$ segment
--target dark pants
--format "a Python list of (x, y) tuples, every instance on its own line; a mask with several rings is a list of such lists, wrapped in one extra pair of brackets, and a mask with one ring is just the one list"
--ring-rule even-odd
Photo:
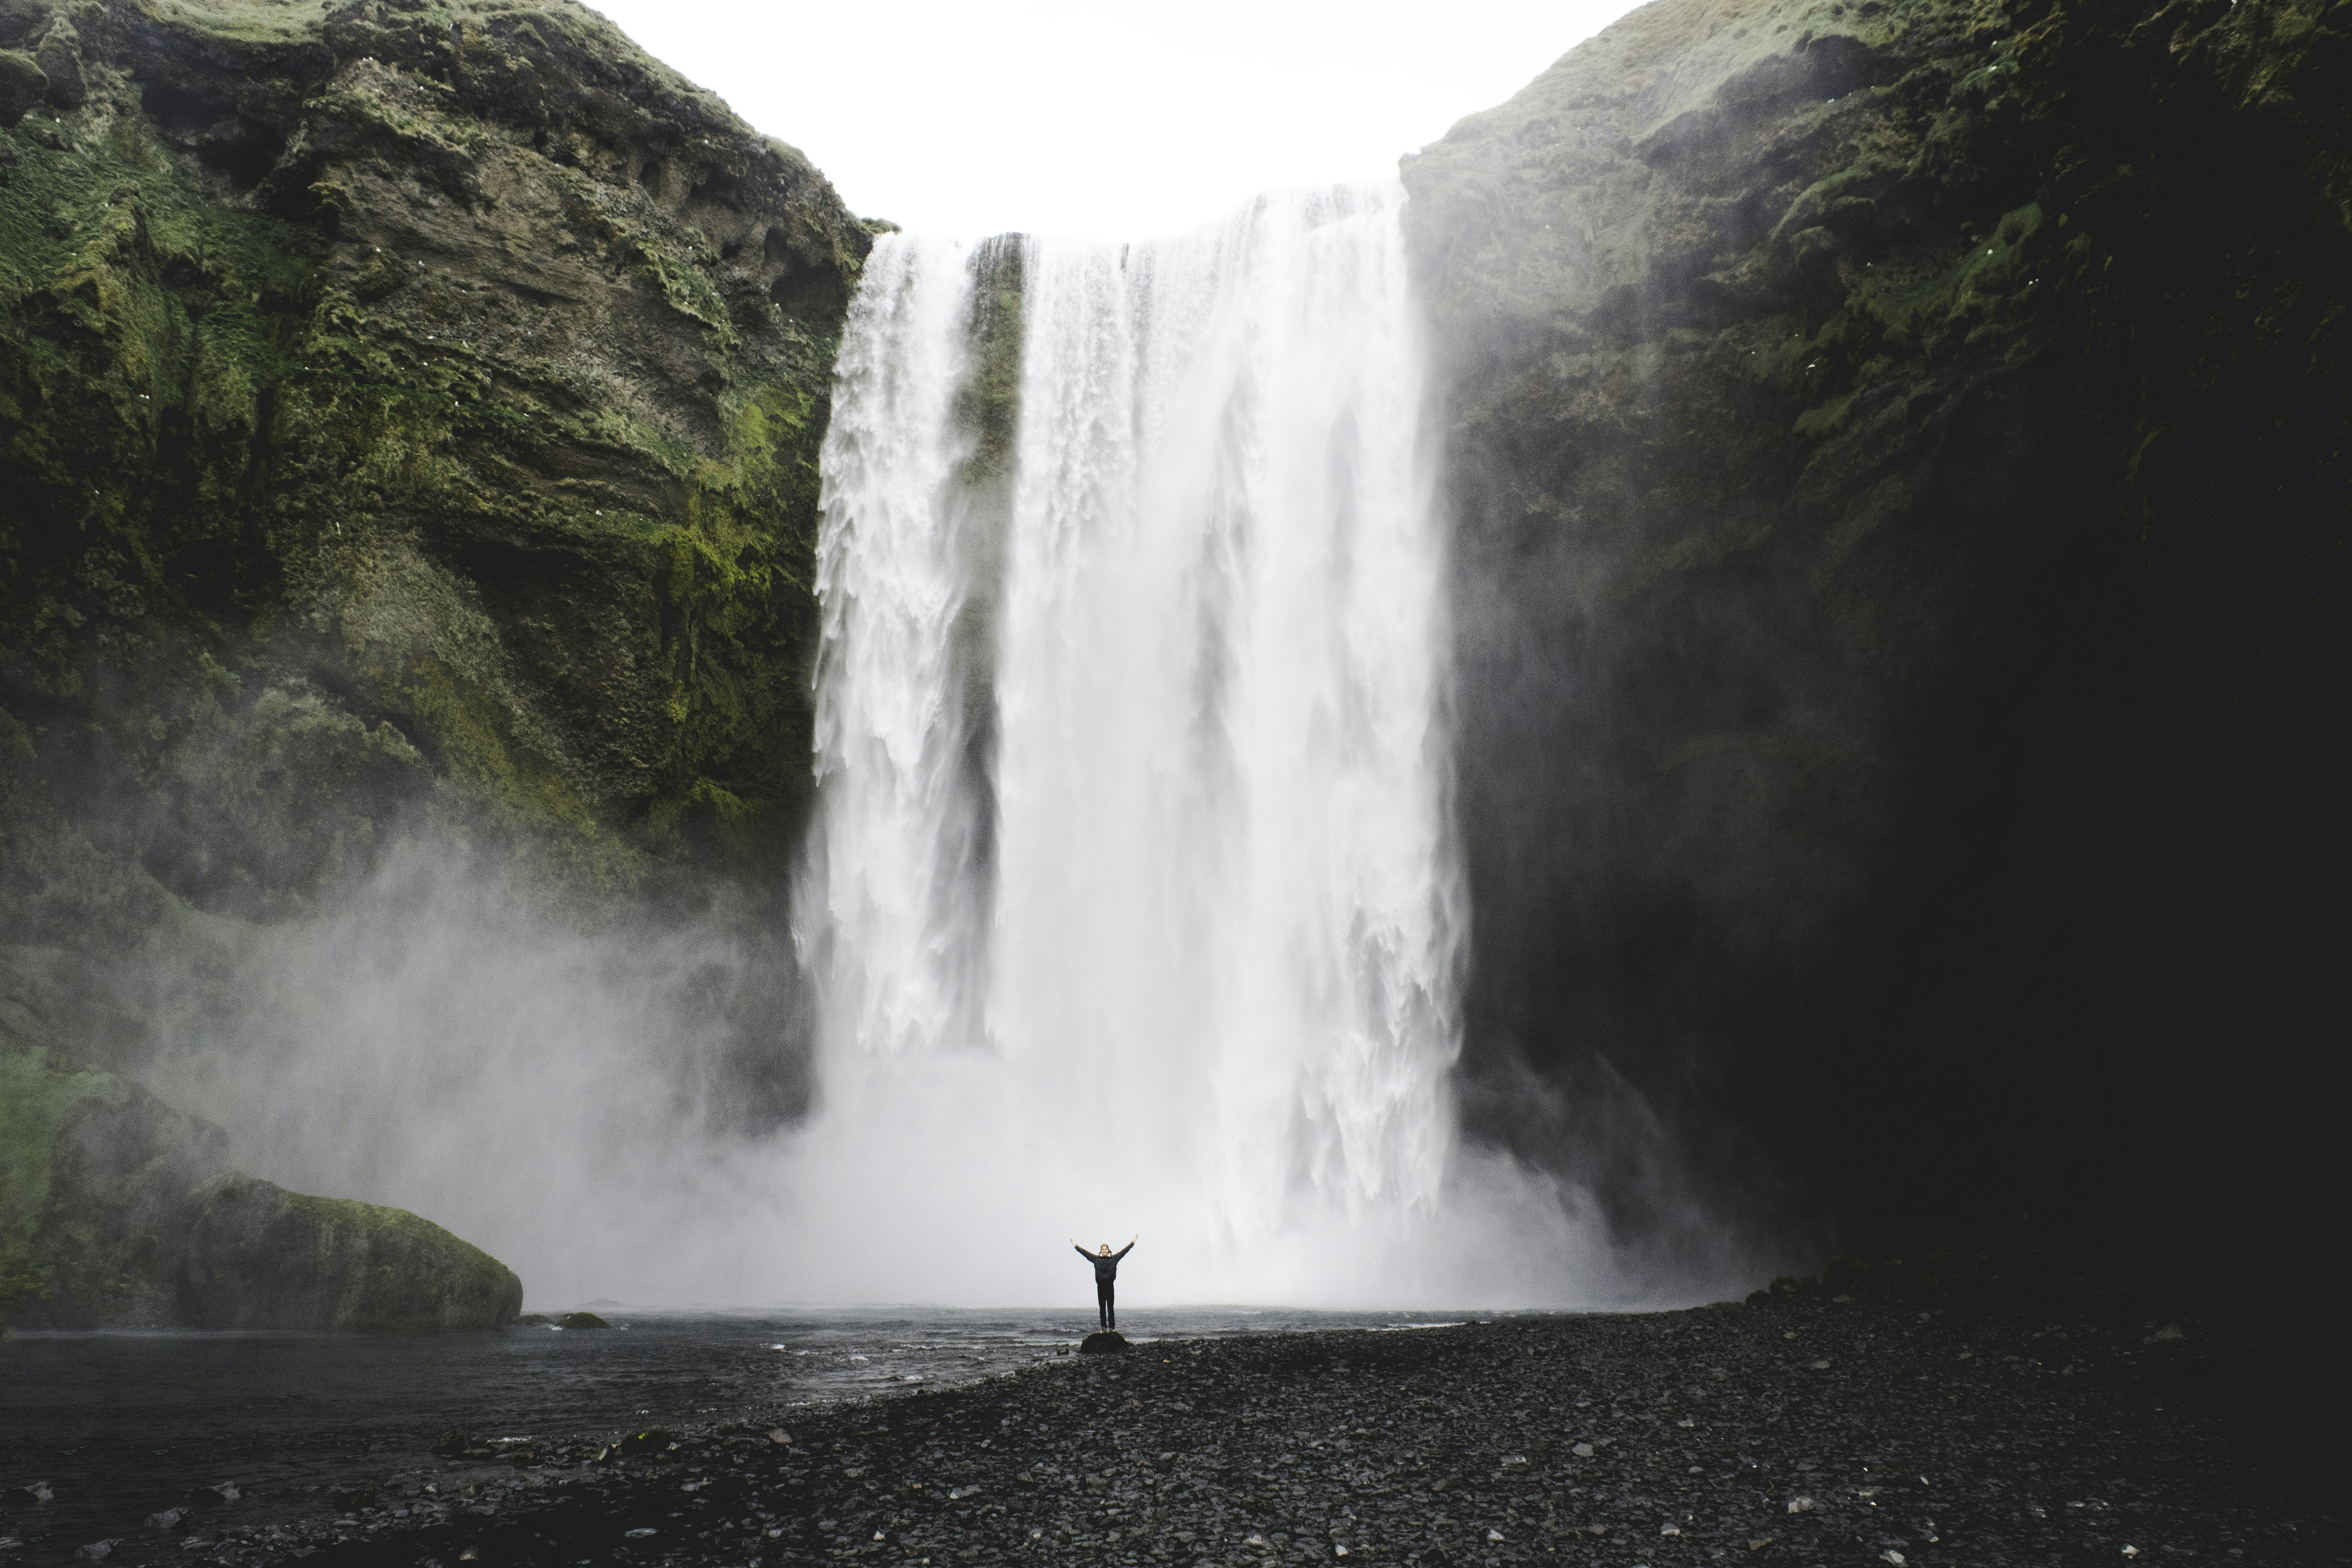
[(1110, 1282), (1097, 1281), (1098, 1308), (1101, 1326), (1105, 1331), (1115, 1328), (1114, 1285)]

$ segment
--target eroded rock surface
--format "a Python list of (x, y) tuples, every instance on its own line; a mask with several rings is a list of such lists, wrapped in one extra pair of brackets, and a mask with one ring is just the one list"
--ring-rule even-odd
[(41, 100), (0, 142), (0, 481), (7, 489), (0, 688), (15, 774), (34, 780), (72, 826), (205, 909), (280, 916), (366, 864), (402, 814), (425, 807), (607, 885), (693, 846), (729, 864), (789, 839), (805, 796), (815, 468), (839, 321), (869, 237), (806, 160), (644, 56), (585, 6), (414, 3), (184, 5), (11, 2), (0, 10), (1, 101)]

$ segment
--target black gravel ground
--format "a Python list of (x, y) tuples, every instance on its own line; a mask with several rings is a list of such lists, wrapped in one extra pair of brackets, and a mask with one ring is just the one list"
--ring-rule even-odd
[(1389, 1563), (1769, 1564), (2283, 1564), (2352, 1563), (2342, 1515), (2267, 1477), (2217, 1415), (2215, 1362), (2202, 1324), (1810, 1297), (1761, 1305), (1620, 1317), (1526, 1317), (1449, 1328), (1144, 1342), (1125, 1357), (1075, 1355), (967, 1388), (792, 1413), (788, 1427), (754, 1423), (543, 1444), (522, 1468), (463, 1456), (292, 1526), (239, 1527), (230, 1504), (122, 1542), (119, 1560), (345, 1564), (809, 1563)]

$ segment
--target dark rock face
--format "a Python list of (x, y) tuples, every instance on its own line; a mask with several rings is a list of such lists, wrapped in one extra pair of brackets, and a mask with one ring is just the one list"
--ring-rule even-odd
[(10, 0), (0, 11), (0, 121), (44, 104), (0, 141), (0, 700), (15, 746), (7, 764), (106, 849), (205, 910), (275, 919), (369, 863), (393, 827), (419, 813), (522, 845), (551, 867), (607, 887), (681, 855), (741, 868), (789, 844), (806, 796), (815, 468), (840, 319), (869, 237), (798, 152), (757, 134), (583, 7), (379, 3), (173, 10)]
[(1123, 1336), (1113, 1331), (1102, 1331), (1087, 1334), (1077, 1348), (1080, 1354), (1127, 1354), (1134, 1348)]
[(1412, 238), (1445, 366), (1454, 482), (1461, 800), (1476, 917), (1466, 1101), (1480, 1131), (1589, 1177), (1627, 1226), (1664, 1226), (1691, 1194), (1750, 1217), (1827, 1211), (1848, 1243), (2042, 1232), (2129, 1238), (2139, 1264), (2219, 1282), (2248, 1336), (2273, 1336), (2276, 1399), (2341, 1396), (2352, 1266), (2352, 1061), (2344, 1051), (2352, 855), (2337, 803), (2352, 795), (2352, 516), (2348, 39), (2344, 5), (2242, 0), (2234, 5), (1665, 3), (1639, 11), (1407, 164)]

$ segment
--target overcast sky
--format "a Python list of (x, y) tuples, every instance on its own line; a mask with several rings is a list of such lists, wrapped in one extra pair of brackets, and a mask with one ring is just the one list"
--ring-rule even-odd
[(854, 211), (925, 231), (975, 237), (1004, 230), (1134, 238), (1206, 223), (1261, 188), (1391, 175), (1400, 154), (1434, 141), (1459, 117), (1502, 101), (1571, 47), (1632, 7), (1622, 0), (1203, 0), (1119, 5), (1062, 0), (591, 0), (651, 52), (726, 100), (755, 127), (802, 148), (825, 171)]

